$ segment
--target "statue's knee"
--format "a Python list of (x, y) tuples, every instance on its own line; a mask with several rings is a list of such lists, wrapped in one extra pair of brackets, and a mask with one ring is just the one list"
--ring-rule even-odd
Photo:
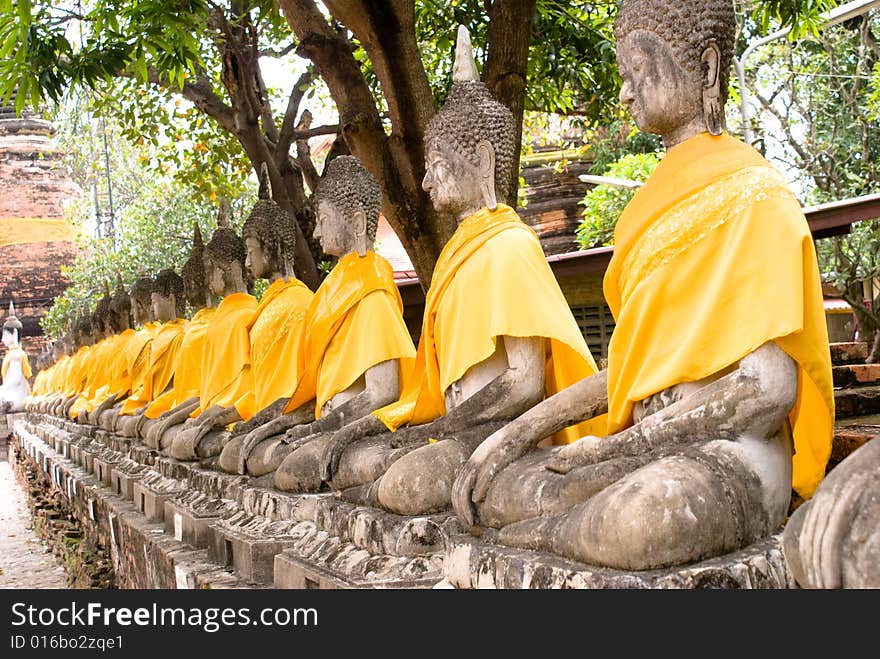
[(414, 450), (393, 463), (382, 476), (378, 488), (378, 500), (383, 507), (392, 512), (403, 515), (425, 514), (445, 510), (451, 507), (451, 491), (455, 478), (468, 456), (467, 448), (452, 440), (447, 440)]
[(736, 549), (736, 526), (730, 517), (729, 504), (716, 479), (691, 461), (678, 458), (665, 458), (611, 485), (567, 514), (566, 521), (560, 526), (560, 540), (567, 550), (583, 560), (619, 569), (644, 570), (684, 564)]
[(321, 488), (322, 482), (320, 475), (320, 462), (323, 451), (331, 437), (314, 440), (294, 451), (286, 456), (275, 471), (274, 486), (278, 489), (291, 492), (312, 492), (317, 491)]
[(218, 459), (218, 463), (221, 469), (227, 473), (238, 474), (238, 468), (239, 458), (244, 438), (242, 434), (229, 440), (223, 448)]
[(250, 475), (257, 476), (262, 476), (276, 470), (291, 451), (289, 445), (276, 438), (270, 438), (259, 444), (252, 452), (247, 461), (247, 470)]

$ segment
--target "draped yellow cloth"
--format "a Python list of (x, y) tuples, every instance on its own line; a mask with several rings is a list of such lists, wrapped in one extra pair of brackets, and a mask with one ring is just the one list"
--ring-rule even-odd
[(126, 347), (127, 356), (131, 378), (130, 386), (123, 404), (134, 394), (143, 388), (149, 372), (150, 355), (152, 343), (162, 324), (153, 320), (144, 325), (141, 329), (135, 332), (139, 339), (133, 339)]
[(301, 337), (306, 310), (314, 295), (308, 287), (296, 278), (285, 281), (279, 278), (267, 288), (247, 325), (250, 345), (250, 375), (251, 387), (234, 405), (242, 419), (248, 420), (256, 413), (280, 399), (290, 397), (299, 378), (297, 367), (297, 350)]
[(124, 403), (120, 411), (120, 415), (130, 415), (152, 402), (155, 397), (165, 391), (174, 376), (174, 369), (187, 323), (183, 318), (163, 323), (156, 331), (154, 337), (150, 344), (150, 352), (146, 371), (141, 384)]
[(85, 386), (88, 374), (88, 358), (91, 346), (81, 346), (71, 358), (70, 364), (67, 371), (63, 393), (65, 398), (73, 396), (82, 392)]
[(7, 372), (13, 360), (20, 359), (22, 362), (22, 370), (25, 378), (28, 379), (33, 375), (27, 354), (22, 348), (16, 347), (8, 351), (4, 357), (0, 369), (0, 377), (5, 382)]
[(206, 308), (198, 311), (187, 324), (180, 345), (174, 367), (173, 386), (153, 400), (144, 413), (147, 418), (154, 419), (191, 398), (199, 396), (200, 388), (202, 359), (206, 333), (210, 323), (216, 312), (216, 308)]
[(36, 376), (32, 388), (31, 397), (35, 398), (43, 396), (46, 392), (46, 385), (51, 374), (49, 369), (39, 370)]
[(74, 420), (81, 410), (92, 411), (106, 396), (106, 387), (108, 383), (111, 371), (111, 365), (116, 359), (115, 351), (119, 340), (118, 334), (101, 340), (89, 351), (89, 367), (85, 385), (80, 396), (70, 408), (69, 415)]
[(393, 278), (393, 269), (383, 257), (369, 251), (362, 257), (355, 252), (343, 256), (316, 292), (306, 314), (302, 342), (297, 350), (299, 382), (284, 412), (290, 412), (314, 399), (316, 403), (315, 417), (320, 418), (322, 406), (335, 395), (349, 388), (370, 368), (382, 362), (394, 359), (400, 360), (398, 371), (401, 385), (408, 381), (416, 351), (403, 319), (403, 304)]
[(723, 371), (765, 343), (774, 340), (798, 365), (798, 398), (789, 416), (794, 436), (793, 487), (801, 496), (810, 497), (823, 477), (833, 437), (834, 404), (830, 356), (817, 260), (810, 231), (800, 206), (780, 174), (753, 149), (726, 134), (714, 137), (705, 132), (671, 149), (622, 214), (615, 233), (615, 251), (604, 280), (604, 292), (617, 324), (608, 349), (609, 432), (616, 432), (632, 423), (632, 404), (678, 383), (700, 380)]
[[(246, 293), (233, 293), (223, 298), (207, 329), (203, 348), (199, 397), (200, 405), (191, 415), (192, 419), (199, 416), (202, 412), (215, 405), (226, 408), (233, 406), (252, 388), (250, 346), (247, 325), (257, 306), (256, 298)], [(251, 410), (238, 410), (242, 417)]]
[[(444, 391), (470, 368), (490, 357), (495, 352), (497, 336), (545, 337), (546, 354), (545, 389), (551, 395), (596, 372), (597, 367), (546, 259), (537, 236), (509, 206), (499, 204), (495, 212), (484, 208), (463, 221), (442, 251), (436, 264), (426, 302), (413, 379), (399, 401), (373, 413), (391, 430), (410, 424), (426, 423), (446, 413)], [(587, 422), (567, 428), (553, 437), (554, 443), (568, 443), (593, 432), (593, 424)]]
[(77, 228), (62, 219), (40, 218), (0, 217), (0, 247), (16, 244), (61, 241), (72, 241), (76, 240)]
[(46, 384), (47, 394), (57, 394), (63, 391), (66, 380), (66, 374), (70, 364), (71, 357), (65, 354), (60, 356), (51, 369), (51, 374)]

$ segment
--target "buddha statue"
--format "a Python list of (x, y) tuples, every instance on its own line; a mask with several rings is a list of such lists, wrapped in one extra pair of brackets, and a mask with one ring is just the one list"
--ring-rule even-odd
[(72, 358), (63, 395), (63, 400), (55, 409), (55, 415), (71, 418), (70, 410), (80, 396), (85, 391), (91, 369), (91, 358), (93, 354), (93, 348), (99, 338), (99, 326), (87, 304), (74, 325), (72, 336), (76, 350)]
[(786, 524), (783, 536), (783, 549), (787, 565), (799, 587), (814, 589), (860, 588), (871, 589), (880, 588), (880, 441), (874, 438), (848, 456), (831, 470), (821, 483), (810, 500), (798, 507)]
[[(113, 432), (121, 410), (128, 397), (142, 387), (148, 370), (151, 345), (159, 326), (153, 317), (152, 303), (153, 279), (141, 273), (135, 281), (128, 294), (128, 304), (114, 296), (114, 304), (120, 308), (118, 321), (122, 327), (129, 321), (131, 326), (121, 331), (117, 348), (118, 359), (111, 365), (109, 371), (113, 380), (107, 388), (113, 399), (112, 406), (108, 408), (105, 401), (94, 410), (93, 417), (97, 416), (97, 424), (105, 430)], [(126, 316), (126, 306), (130, 311), (130, 321)]]
[(189, 256), (181, 270), (184, 296), (190, 307), (196, 311), (186, 326), (177, 355), (172, 386), (150, 403), (142, 415), (142, 421), (137, 430), (139, 435), (147, 445), (153, 448), (161, 448), (159, 439), (168, 428), (185, 422), (198, 406), (202, 356), (207, 328), (216, 311), (216, 298), (211, 294), (205, 279), (204, 246), (199, 225), (195, 223), (193, 241)]
[(27, 354), (21, 347), (21, 331), (23, 326), (16, 316), (13, 302), (10, 300), (9, 313), (2, 327), (2, 342), (6, 349), (0, 370), (0, 413), (14, 413), (23, 411), (25, 398), (30, 394), (30, 380), (32, 373)]
[(246, 473), (257, 478), (271, 473), (285, 460), (284, 465), (273, 478), (275, 486), (290, 491), (312, 491), (321, 487), (317, 460), (331, 432), (397, 399), (416, 350), (402, 318), (403, 307), (390, 264), (373, 250), (381, 200), (379, 184), (354, 156), (338, 156), (328, 162), (312, 197), (317, 219), (314, 234), (326, 254), (337, 257), (337, 263), (304, 309), (300, 333), (287, 349), (294, 360), (288, 369), (293, 385), (287, 392), (282, 405), (263, 418), (259, 415), (235, 430), (237, 434), (224, 448), (218, 463), (228, 473)]
[[(162, 435), (153, 439), (165, 452), (183, 459), (194, 459), (201, 438), (210, 431), (220, 429), (241, 418), (235, 404), (246, 399), (252, 387), (250, 350), (247, 325), (257, 306), (257, 300), (248, 293), (245, 268), (246, 252), (244, 241), (239, 237), (231, 226), (218, 226), (203, 251), (206, 284), (213, 295), (223, 298), (206, 330), (202, 353), (198, 404), (183, 423), (163, 429)], [(169, 416), (176, 415), (177, 410), (172, 410)]]
[[(615, 230), (615, 250), (604, 279), (604, 293), (617, 323), (609, 347), (608, 368), (543, 401), (489, 437), (468, 460), (453, 487), (453, 507), (472, 529), (502, 544), (554, 553), (585, 563), (624, 570), (666, 568), (736, 551), (782, 529), (793, 489), (808, 499), (822, 478), (830, 452), (834, 410), (830, 358), (818, 267), (810, 231), (799, 205), (782, 176), (755, 150), (725, 133), (723, 114), (736, 27), (732, 0), (624, 0), (615, 23), (617, 56), (623, 83), (620, 96), (640, 129), (661, 134), (667, 152), (657, 169), (624, 210)], [(541, 439), (567, 423), (598, 416), (606, 427), (563, 447), (538, 448)]]
[(595, 372), (596, 366), (546, 259), (535, 231), (522, 222), (513, 209), (497, 200), (506, 198), (516, 144), (512, 115), (479, 81), (467, 30), (460, 26), (451, 89), (445, 104), (428, 124), (425, 136), (426, 173), (422, 184), (437, 211), (454, 216), (458, 226), (437, 261), (426, 300), (423, 324), (412, 378), (397, 401), (335, 432), (319, 458), (321, 478), (348, 500), (382, 507), (397, 514), (417, 515), (449, 509), (452, 481), (473, 450), (488, 436), (550, 394)]
[(149, 358), (145, 374), (139, 386), (132, 393), (122, 406), (115, 430), (117, 435), (134, 438), (138, 436), (138, 429), (143, 421), (143, 413), (154, 398), (163, 393), (170, 385), (174, 374), (174, 370), (187, 323), (184, 318), (185, 300), (183, 280), (172, 268), (161, 270), (154, 279), (151, 293), (152, 317), (160, 324), (150, 345)]
[(246, 324), (249, 357), (248, 376), (249, 388), (243, 396), (236, 400), (210, 424), (203, 422), (195, 433), (181, 434), (172, 443), (171, 456), (185, 460), (217, 456), (232, 436), (223, 427), (235, 422), (234, 431), (243, 433), (279, 415), (290, 397), (298, 379), (296, 347), (299, 342), (306, 310), (313, 297), (313, 292), (294, 275), (296, 218), (272, 200), (268, 174), (264, 164), (258, 198), (242, 228), (246, 254), (245, 265), (252, 279), (264, 279), (270, 282), (256, 309)]
[(110, 374), (110, 362), (115, 359), (115, 348), (114, 331), (110, 324), (110, 313), (112, 298), (109, 288), (109, 284), (105, 283), (105, 294), (96, 305), (93, 317), (96, 336), (96, 343), (89, 356), (90, 365), (83, 390), (68, 412), (70, 416), (81, 423), (88, 424), (90, 420), (88, 412), (94, 407), (97, 398), (102, 397)]

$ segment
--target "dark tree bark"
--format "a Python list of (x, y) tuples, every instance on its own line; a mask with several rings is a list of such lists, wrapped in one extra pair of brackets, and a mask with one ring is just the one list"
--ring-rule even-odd
[[(341, 131), (352, 153), (376, 176), (383, 190), (383, 213), (402, 242), (413, 263), (424, 289), (428, 287), (436, 260), (455, 227), (454, 219), (435, 213), (420, 184), (424, 176), (424, 130), (437, 109), (419, 53), (415, 29), (415, 13), (413, 0), (325, 0), (324, 4), (341, 27), (330, 26), (313, 0), (279, 0), (279, 4), (300, 45), (297, 53), (310, 59), (328, 86), (339, 111)], [(512, 110), (517, 123), (517, 136), (521, 135), (528, 53), (535, 0), (497, 0), (487, 4), (491, 19), (489, 52), (484, 79), (497, 98)], [(391, 130), (386, 134), (374, 99), (353, 53), (346, 29), (361, 43), (373, 66), (388, 107)], [(512, 176), (510, 203), (515, 203), (519, 167)]]

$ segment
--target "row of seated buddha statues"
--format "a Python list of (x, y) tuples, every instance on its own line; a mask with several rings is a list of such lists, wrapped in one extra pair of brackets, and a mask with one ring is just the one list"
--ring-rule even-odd
[[(543, 551), (591, 564), (626, 570), (662, 569), (737, 551), (782, 529), (793, 491), (808, 500), (822, 480), (830, 453), (834, 412), (830, 357), (816, 254), (804, 213), (782, 176), (761, 155), (726, 132), (724, 112), (736, 30), (732, 0), (623, 0), (615, 26), (622, 99), (640, 130), (660, 134), (668, 153), (630, 203), (616, 226), (614, 255), (604, 278), (604, 293), (616, 321), (605, 370), (599, 372), (533, 231), (504, 202), (517, 148), (513, 116), (479, 80), (468, 33), (460, 27), (449, 97), (426, 128), (424, 188), (436, 210), (456, 218), (457, 228), (439, 255), (427, 293), (419, 344), (415, 350), (402, 318), (402, 305), (389, 264), (372, 250), (381, 200), (379, 185), (354, 156), (339, 156), (328, 163), (313, 196), (317, 219), (315, 237), (338, 262), (314, 294), (293, 276), (294, 219), (262, 193), (239, 236), (221, 225), (204, 247), (198, 237), (180, 278), (169, 270), (103, 300), (93, 323), (83, 317), (60, 343), (58, 361), (36, 386), (31, 405), (139, 439), (163, 453), (294, 493), (334, 491), (341, 499), (407, 516), (453, 510), (473, 533), (504, 545)], [(259, 303), (246, 289), (250, 277), (270, 282)], [(183, 297), (197, 312), (190, 321), (180, 320)]]

